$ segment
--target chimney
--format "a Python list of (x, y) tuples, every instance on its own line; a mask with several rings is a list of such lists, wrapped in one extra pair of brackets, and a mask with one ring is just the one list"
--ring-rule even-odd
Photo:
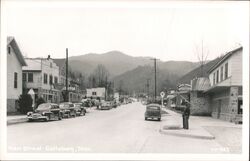
[(50, 55), (49, 54), (47, 59), (49, 60), (50, 59)]

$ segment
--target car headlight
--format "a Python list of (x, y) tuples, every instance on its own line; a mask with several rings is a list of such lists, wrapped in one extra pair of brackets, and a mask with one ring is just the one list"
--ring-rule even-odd
[(42, 115), (45, 115), (45, 112), (42, 112)]

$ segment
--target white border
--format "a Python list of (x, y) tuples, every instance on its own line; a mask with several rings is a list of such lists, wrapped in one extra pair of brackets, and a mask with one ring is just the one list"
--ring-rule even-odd
[[(123, 153), (108, 153), (77, 154), (67, 153), (63, 154), (55, 153), (38, 153), (7, 153), (6, 148), (6, 129), (6, 91), (6, 55), (6, 31), (7, 27), (3, 24), (6, 20), (6, 13), (5, 4), (6, 0), (1, 3), (1, 53), (0, 66), (1, 72), (0, 87), (1, 91), (0, 96), (1, 111), (0, 115), (1, 123), (1, 149), (0, 153), (1, 159), (8, 160), (33, 160), (37, 159), (42, 160), (54, 160), (52, 159), (71, 160), (73, 159), (78, 160), (150, 160), (219, 160), (248, 160), (249, 154), (248, 155), (249, 149), (249, 101), (249, 53), (249, 2), (213, 2), (209, 1), (205, 2), (201, 2), (193, 1), (195, 2), (185, 1), (179, 2), (171, 1), (173, 2), (159, 1), (154, 2), (152, 1), (122, 1), (118, 2), (112, 1), (69, 1), (62, 1), (60, 4), (59, 1), (43, 1), (35, 2), (38, 6), (45, 7), (78, 7), (83, 5), (87, 8), (110, 8), (114, 7), (119, 8), (171, 8), (175, 7), (180, 8), (186, 8), (195, 7), (199, 8), (204, 7), (208, 8), (233, 7), (237, 4), (242, 6), (242, 8), (246, 10), (246, 17), (240, 17), (245, 24), (242, 28), (242, 36), (244, 36), (243, 49), (243, 95), (244, 103), (243, 101), (244, 110), (243, 123), (244, 121), (243, 128), (242, 155), (230, 154), (164, 154), (160, 153), (150, 154), (143, 154), (131, 153), (127, 154)], [(24, 5), (27, 7), (32, 7), (28, 5), (20, 3), (20, 5)], [(11, 1), (9, 1), (7, 5), (11, 5)]]

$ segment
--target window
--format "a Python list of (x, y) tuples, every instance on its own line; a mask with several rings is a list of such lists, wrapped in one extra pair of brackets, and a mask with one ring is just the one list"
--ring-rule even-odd
[(17, 78), (18, 80), (18, 76), (17, 72), (14, 72), (14, 88), (17, 88), (17, 80), (18, 82)]
[(225, 66), (225, 79), (229, 78), (228, 77), (228, 63), (226, 63)]
[(220, 82), (219, 81), (219, 70), (217, 70), (216, 75), (216, 83)]
[(49, 80), (49, 84), (52, 85), (53, 83), (53, 77), (54, 76), (50, 75)]
[(28, 73), (28, 82), (33, 82), (33, 73)]
[(223, 65), (220, 70), (220, 81), (223, 81)]
[(23, 82), (26, 82), (27, 80), (27, 73), (23, 73)]
[(215, 73), (213, 73), (213, 86), (215, 83)]
[(11, 47), (9, 45), (7, 49), (8, 50), (8, 54), (11, 54)]
[(96, 92), (92, 92), (92, 95), (96, 95)]
[(58, 78), (56, 77), (54, 77), (54, 83), (57, 84), (58, 82)]
[(44, 84), (47, 84), (47, 75), (48, 74), (44, 73)]

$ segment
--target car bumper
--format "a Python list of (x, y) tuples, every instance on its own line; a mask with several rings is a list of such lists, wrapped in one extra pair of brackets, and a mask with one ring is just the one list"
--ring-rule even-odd
[(27, 118), (30, 120), (36, 120), (47, 119), (47, 117), (45, 116), (40, 115), (42, 116), (28, 116)]

